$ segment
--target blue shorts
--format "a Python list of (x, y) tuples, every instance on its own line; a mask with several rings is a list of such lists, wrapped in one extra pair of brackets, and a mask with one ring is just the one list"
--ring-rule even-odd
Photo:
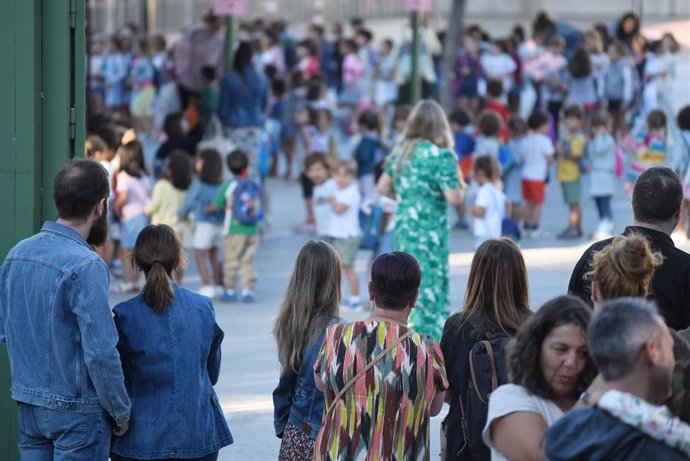
[(123, 248), (130, 249), (134, 248), (138, 235), (149, 223), (149, 217), (142, 213), (135, 217), (125, 221), (121, 221), (120, 225), (121, 229), (121, 245)]

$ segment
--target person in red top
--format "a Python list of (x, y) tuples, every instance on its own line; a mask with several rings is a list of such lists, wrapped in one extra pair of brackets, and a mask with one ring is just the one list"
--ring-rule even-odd
[(487, 83), (486, 97), (485, 102), (485, 110), (497, 113), (503, 122), (497, 137), (503, 141), (507, 141), (509, 138), (509, 133), (507, 129), (508, 122), (511, 116), (510, 112), (501, 99), (503, 92), (503, 83), (499, 80), (489, 80)]
[(321, 68), (320, 61), (318, 57), (318, 48), (311, 40), (305, 40), (300, 42), (297, 49), (297, 53), (300, 58), (298, 65), (299, 70), (303, 73), (305, 80), (309, 80), (312, 77), (320, 74)]

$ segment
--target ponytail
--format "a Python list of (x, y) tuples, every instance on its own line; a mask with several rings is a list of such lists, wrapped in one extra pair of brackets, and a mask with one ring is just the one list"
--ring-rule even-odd
[(140, 232), (132, 253), (133, 264), (146, 275), (146, 281), (142, 294), (144, 302), (157, 313), (163, 313), (172, 303), (174, 296), (174, 288), (172, 278), (172, 273), (175, 268), (185, 269), (186, 260), (182, 244), (177, 233), (170, 227), (166, 225), (149, 225)]
[(146, 304), (153, 308), (156, 313), (163, 313), (171, 303), (173, 299), (174, 293), (171, 278), (163, 264), (158, 260), (154, 260), (151, 265), (146, 276), (146, 282), (143, 291), (143, 298)]

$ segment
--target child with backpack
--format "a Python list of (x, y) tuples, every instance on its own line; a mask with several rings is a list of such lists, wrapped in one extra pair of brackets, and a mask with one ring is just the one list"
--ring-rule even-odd
[(599, 225), (593, 235), (593, 239), (600, 240), (611, 237), (613, 230), (613, 218), (611, 206), (611, 199), (614, 194), (616, 185), (616, 144), (608, 129), (608, 115), (601, 113), (597, 113), (592, 117), (591, 126), (591, 134), (592, 138), (588, 143), (587, 149), (590, 174), (590, 194), (595, 201), (599, 217)]
[(365, 201), (369, 201), (373, 199), (376, 191), (375, 176), (375, 167), (383, 161), (383, 145), (380, 138), (380, 121), (379, 114), (373, 110), (366, 110), (359, 115), (358, 120), (358, 130), (361, 135), (361, 138), (354, 151), (354, 158), (357, 164), (357, 173), (359, 186), (362, 197)]
[(496, 185), (499, 175), (499, 166), (497, 161), (488, 155), (483, 155), (474, 160), (474, 180), (479, 186), (471, 213), (474, 218), (475, 249), (488, 239), (501, 237), (503, 220), (509, 213), (509, 203), (505, 195)]
[(225, 289), (219, 300), (223, 302), (234, 302), (240, 299), (236, 287), (238, 268), (240, 273), (242, 290), (241, 297), (242, 302), (249, 303), (256, 301), (253, 290), (257, 278), (255, 264), (255, 257), (259, 244), (260, 224), (263, 218), (263, 198), (261, 185), (249, 177), (249, 159), (246, 153), (240, 149), (235, 149), (226, 158), (228, 168), (235, 178), (225, 182), (217, 194), (213, 205), (216, 210), (225, 210), (225, 224), (227, 231), (225, 238), (223, 272)]
[[(456, 109), (449, 115), (449, 123), (454, 136), (454, 141), (456, 155), (458, 156), (459, 166), (462, 172), (463, 177), (467, 180), (471, 177), (472, 163), (472, 154), (475, 148), (475, 141), (470, 133), (471, 121), (469, 114), (464, 109)], [(461, 230), (468, 230), (469, 226), (465, 220), (465, 204), (463, 199), (455, 208), (458, 218), (454, 228)]]
[(639, 175), (651, 167), (664, 165), (666, 160), (667, 150), (666, 124), (667, 122), (665, 113), (660, 110), (653, 110), (646, 116), (646, 129), (641, 129), (635, 136), (635, 145), (633, 156), (627, 176), (626, 191), (632, 192), (633, 186)]
[(583, 129), (583, 125), (585, 114), (583, 108), (578, 105), (569, 105), (563, 112), (563, 120), (564, 130), (561, 130), (556, 151), (557, 161), (557, 178), (561, 185), (564, 200), (569, 209), (569, 225), (558, 235), (558, 239), (570, 239), (582, 237), (581, 223), (582, 219), (581, 202), (581, 165), (584, 159), (586, 139)]

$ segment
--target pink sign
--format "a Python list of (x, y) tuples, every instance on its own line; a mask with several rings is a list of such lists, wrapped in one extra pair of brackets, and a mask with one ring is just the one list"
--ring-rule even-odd
[(248, 4), (247, 0), (214, 0), (213, 7), (214, 14), (218, 16), (223, 16), (232, 15), (237, 16), (246, 15), (248, 10)]
[(432, 0), (404, 0), (404, 9), (409, 12), (414, 11), (421, 11), (428, 12), (432, 10)]

